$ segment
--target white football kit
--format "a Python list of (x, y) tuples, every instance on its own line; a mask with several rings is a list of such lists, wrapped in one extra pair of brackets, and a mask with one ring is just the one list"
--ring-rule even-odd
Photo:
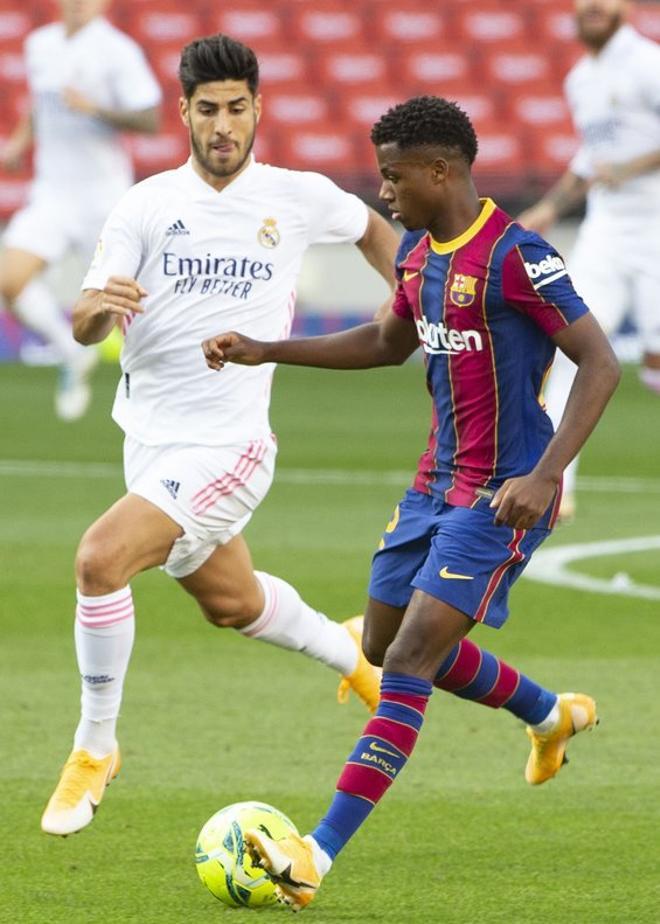
[(273, 365), (249, 367), (230, 364), (219, 373), (208, 369), (200, 345), (205, 338), (233, 329), (260, 340), (283, 339), (290, 333), (295, 299), (295, 287), (304, 252), (312, 243), (357, 242), (365, 233), (369, 213), (364, 203), (319, 174), (293, 171), (253, 162), (219, 193), (198, 176), (190, 163), (139, 182), (119, 202), (105, 223), (96, 255), (81, 288), (103, 289), (111, 275), (135, 277), (149, 294), (143, 301), (144, 313), (135, 313), (125, 326), (125, 341), (121, 358), (122, 373), (113, 408), (113, 418), (126, 433), (125, 470), (127, 488), (153, 502), (184, 528), (186, 534), (176, 544), (165, 570), (178, 577), (196, 570), (216, 547), (241, 531), (271, 483), (276, 452), (268, 417)]
[(157, 106), (161, 98), (160, 88), (139, 46), (102, 17), (98, 17), (68, 38), (61, 22), (49, 24), (32, 32), (25, 42), (25, 59), (31, 99), (35, 150), (35, 174), (27, 205), (13, 217), (6, 231), (5, 244), (34, 253), (48, 262), (57, 260), (70, 248), (75, 247), (89, 260), (104, 220), (109, 211), (133, 182), (132, 166), (118, 130), (98, 119), (77, 112), (67, 107), (62, 97), (64, 88), (73, 88), (103, 108), (121, 111), (139, 111)]
[[(634, 314), (644, 347), (651, 352), (660, 352), (660, 169), (624, 181), (614, 189), (596, 183), (588, 191), (586, 216), (581, 226), (569, 265), (574, 284), (607, 333), (615, 331), (629, 310)], [(598, 55), (585, 55), (566, 77), (565, 91), (574, 122), (581, 138), (581, 146), (570, 166), (571, 171), (589, 181), (598, 163), (616, 164), (660, 149), (660, 47), (627, 25), (618, 30)]]

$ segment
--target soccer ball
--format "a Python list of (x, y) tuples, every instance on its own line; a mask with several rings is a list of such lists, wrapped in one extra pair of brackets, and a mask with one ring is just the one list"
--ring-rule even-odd
[(220, 810), (209, 819), (199, 833), (195, 851), (195, 862), (199, 877), (214, 896), (230, 907), (256, 907), (273, 904), (277, 901), (273, 883), (262, 870), (252, 864), (244, 842), (243, 832), (250, 829), (261, 829), (274, 839), (284, 837), (297, 830), (291, 820), (273, 806), (260, 802), (248, 801), (231, 804)]

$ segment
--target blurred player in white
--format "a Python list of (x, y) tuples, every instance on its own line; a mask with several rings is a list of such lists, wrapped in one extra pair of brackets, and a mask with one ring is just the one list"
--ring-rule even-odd
[[(660, 394), (660, 47), (637, 32), (626, 20), (631, 4), (625, 0), (575, 0), (578, 34), (588, 52), (570, 71), (565, 82), (565, 93), (582, 144), (566, 172), (539, 202), (518, 217), (523, 224), (542, 233), (586, 197), (586, 213), (568, 266), (574, 283), (606, 332), (612, 334), (629, 311), (636, 320), (644, 353), (640, 377), (647, 386)], [(556, 427), (561, 418), (576, 367), (559, 351), (546, 393), (548, 410)], [(575, 509), (576, 459), (566, 471), (562, 517), (569, 520)]]
[(0, 257), (0, 295), (26, 326), (39, 333), (63, 360), (55, 401), (56, 411), (62, 419), (73, 420), (84, 414), (90, 399), (88, 376), (97, 354), (83, 350), (73, 340), (70, 324), (58, 305), (55, 296), (40, 276), (49, 264), (58, 262), (68, 251), (75, 251), (88, 264), (107, 213), (133, 182), (132, 166), (121, 142), (121, 132), (156, 132), (161, 92), (140, 48), (131, 38), (116, 29), (102, 16), (109, 0), (59, 0), (62, 19), (33, 31), (25, 42), (25, 59), (32, 106), (0, 152), (0, 164), (6, 169), (17, 168), (33, 145), (35, 173), (27, 205), (12, 217), (4, 237), (4, 251)]
[[(151, 177), (131, 189), (109, 215), (74, 313), (74, 336), (84, 345), (102, 341), (118, 317), (124, 323), (125, 339), (113, 416), (125, 433), (124, 464), (128, 492), (92, 525), (81, 541), (75, 566), (78, 586), (75, 639), (82, 684), (82, 716), (75, 735), (73, 751), (41, 822), (46, 833), (66, 835), (88, 824), (107, 784), (120, 768), (115, 729), (134, 633), (134, 614), (129, 581), (137, 572), (160, 565), (193, 596), (210, 622), (320, 660), (342, 674), (341, 699), (351, 686), (373, 711), (379, 699), (379, 674), (361, 653), (361, 624), (358, 617), (340, 625), (308, 606), (285, 580), (253, 570), (249, 549), (241, 533), (272, 482), (277, 447), (267, 418), (273, 367), (233, 367), (221, 376), (208, 369), (199, 345), (221, 326), (238, 327), (255, 337), (277, 339), (288, 337), (294, 308), (296, 280), (305, 250), (313, 243), (353, 242), (393, 289), (397, 237), (389, 224), (358, 199), (319, 174), (292, 171), (257, 163), (250, 154), (261, 109), (257, 59), (249, 48), (221, 34), (195, 41), (184, 49), (181, 61), (181, 115), (190, 132), (191, 160), (180, 168)], [(349, 278), (335, 284), (350, 287)]]

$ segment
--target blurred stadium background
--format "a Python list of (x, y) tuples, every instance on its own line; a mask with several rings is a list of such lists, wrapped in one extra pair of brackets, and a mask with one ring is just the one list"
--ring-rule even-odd
[[(164, 89), (163, 127), (157, 136), (127, 136), (138, 178), (178, 165), (188, 156), (187, 135), (179, 120), (177, 67), (182, 44), (201, 34), (222, 30), (250, 44), (259, 53), (265, 109), (255, 150), (259, 159), (281, 165), (323, 171), (376, 206), (378, 185), (369, 133), (371, 125), (390, 105), (412, 95), (435, 92), (458, 100), (472, 117), (481, 142), (475, 172), (480, 191), (513, 212), (534, 200), (565, 168), (577, 145), (562, 91), (562, 79), (581, 51), (575, 37), (571, 0), (451, 0), (433, 5), (419, 0), (291, 0), (242, 0), (213, 4), (198, 0), (113, 0), (108, 17), (142, 45)], [(350, 248), (323, 249), (321, 258), (312, 249), (300, 280), (298, 330), (311, 332), (334, 329), (362, 317), (378, 304), (385, 293), (380, 281)], [(2, 0), (0, 7), (0, 144), (28, 104), (22, 53), (23, 40), (30, 30), (57, 17), (57, 7), (49, 0)], [(0, 312), (0, 358), (16, 358), (21, 347), (28, 362), (49, 359), (11, 318)], [(21, 174), (0, 173), (0, 223), (24, 202), (30, 177), (29, 163)], [(660, 2), (637, 2), (633, 21), (644, 34), (660, 41)], [(73, 298), (83, 270), (74, 260), (50, 272), (65, 304)], [(570, 250), (573, 228), (570, 222), (550, 236), (561, 251)], [(327, 287), (326, 279), (347, 279), (345, 286)]]

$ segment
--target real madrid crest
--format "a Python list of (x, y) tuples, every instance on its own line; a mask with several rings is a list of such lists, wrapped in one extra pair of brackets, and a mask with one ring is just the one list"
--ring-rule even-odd
[(456, 273), (450, 288), (450, 298), (452, 303), (460, 307), (465, 307), (471, 305), (476, 295), (476, 288), (477, 278), (467, 275)]
[(277, 220), (271, 217), (263, 218), (263, 226), (258, 230), (257, 238), (260, 244), (265, 247), (271, 249), (275, 247), (280, 243), (281, 237), (280, 233), (277, 227)]

